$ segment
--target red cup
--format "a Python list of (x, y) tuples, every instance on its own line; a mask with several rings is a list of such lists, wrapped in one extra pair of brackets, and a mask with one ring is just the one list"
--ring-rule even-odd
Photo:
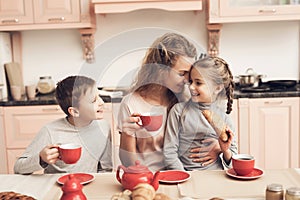
[(255, 163), (255, 160), (253, 156), (252, 155), (244, 154), (237, 154), (232, 156), (232, 164), (234, 171), (238, 174), (236, 175), (244, 176), (249, 174), (253, 171)]
[(137, 124), (144, 128), (148, 131), (157, 131), (162, 125), (163, 120), (163, 116), (162, 114), (154, 113), (144, 113), (140, 115), (139, 116), (141, 120), (142, 121)]
[(81, 152), (82, 148), (81, 145), (77, 144), (69, 143), (71, 144), (65, 144), (59, 145), (58, 150), (60, 155), (60, 159), (67, 164), (73, 164), (77, 162), (80, 158), (81, 156)]

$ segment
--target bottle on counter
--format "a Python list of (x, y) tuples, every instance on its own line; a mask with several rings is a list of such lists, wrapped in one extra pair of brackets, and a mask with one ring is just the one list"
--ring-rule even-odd
[(53, 92), (55, 89), (55, 85), (54, 81), (53, 81), (51, 76), (42, 76), (41, 78), (40, 76), (37, 86), (38, 92), (42, 94), (47, 94)]
[(288, 188), (286, 191), (285, 200), (300, 200), (300, 188), (298, 187), (290, 187), (292, 188)]
[(271, 184), (267, 185), (266, 192), (266, 198), (264, 199), (269, 200), (283, 200), (284, 198), (284, 193), (283, 186), (280, 184), (272, 183), (274, 184)]

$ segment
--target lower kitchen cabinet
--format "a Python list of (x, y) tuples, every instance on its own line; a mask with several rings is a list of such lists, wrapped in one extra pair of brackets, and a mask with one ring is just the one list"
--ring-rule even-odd
[(15, 160), (23, 153), (25, 149), (30, 143), (37, 133), (45, 124), (57, 119), (65, 116), (65, 115), (58, 105), (42, 105), (40, 106), (19, 106), (3, 107), (3, 116), (5, 139), (6, 165), (6, 173), (13, 173), (13, 168)]
[(267, 169), (298, 168), (300, 159), (299, 148), (299, 105), (300, 104), (299, 97), (291, 97), (287, 98), (262, 98), (254, 99), (242, 98), (238, 99), (239, 121), (239, 145), (240, 153), (249, 153), (256, 157), (256, 166), (260, 168)]

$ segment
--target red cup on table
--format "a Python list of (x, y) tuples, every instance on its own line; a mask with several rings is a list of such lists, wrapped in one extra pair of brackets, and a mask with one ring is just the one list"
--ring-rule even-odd
[(82, 148), (81, 145), (72, 143), (67, 143), (69, 144), (62, 144), (58, 146), (58, 149), (60, 158), (64, 163), (69, 164), (74, 164), (80, 159), (81, 155)]
[(253, 171), (255, 163), (255, 159), (254, 156), (247, 154), (237, 154), (232, 156), (232, 164), (234, 171), (238, 174), (236, 175), (245, 176), (249, 174)]

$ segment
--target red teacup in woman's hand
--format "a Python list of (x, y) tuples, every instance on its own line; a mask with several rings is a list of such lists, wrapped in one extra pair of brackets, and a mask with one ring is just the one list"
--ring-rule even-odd
[(151, 131), (155, 131), (159, 130), (162, 125), (163, 119), (163, 115), (158, 113), (144, 113), (140, 115), (139, 116), (141, 120), (138, 124), (146, 129), (146, 130)]
[(65, 144), (59, 145), (58, 150), (60, 155), (60, 159), (66, 163), (67, 164), (73, 164), (77, 162), (80, 159), (81, 155), (81, 149), (82, 149), (81, 145), (77, 144), (69, 143), (70, 144)]
[(254, 157), (252, 155), (244, 154), (237, 154), (232, 156), (232, 165), (234, 170), (238, 175), (243, 176), (250, 174), (253, 170), (254, 169), (255, 161)]

